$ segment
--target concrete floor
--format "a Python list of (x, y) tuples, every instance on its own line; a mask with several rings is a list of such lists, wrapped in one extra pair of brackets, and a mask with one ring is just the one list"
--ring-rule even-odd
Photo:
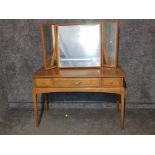
[(62, 109), (58, 108), (56, 109), (50, 109), (47, 113), (43, 111), (43, 117), (42, 115), (40, 126), (38, 129), (34, 127), (34, 119), (33, 110), (27, 109), (12, 109), (8, 111), (4, 120), (0, 122), (0, 134), (4, 135), (8, 134), (19, 135), (17, 134), (23, 135), (36, 134), (47, 135), (51, 134), (53, 135), (57, 134), (64, 135), (75, 134), (73, 135), (85, 134), (90, 135), (121, 134), (155, 134), (155, 109), (126, 109), (126, 119), (125, 121), (126, 127), (124, 130), (120, 130), (119, 113), (115, 112), (115, 109), (110, 108), (104, 109)]

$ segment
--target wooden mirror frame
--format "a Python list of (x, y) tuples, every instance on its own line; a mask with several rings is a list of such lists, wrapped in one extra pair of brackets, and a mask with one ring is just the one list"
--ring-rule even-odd
[[(44, 69), (47, 70), (57, 67), (62, 68), (92, 68), (109, 67), (115, 67), (115, 69), (118, 65), (118, 35), (119, 23), (115, 21), (101, 21), (103, 22), (89, 23), (74, 23), (56, 24), (41, 24), (40, 26), (41, 30), (42, 44), (42, 49), (43, 59)], [(60, 64), (60, 59), (59, 42), (58, 36), (59, 32), (59, 26), (63, 26), (78, 25), (94, 25), (96, 24), (100, 24), (100, 58), (100, 66), (88, 67), (60, 67), (59, 62)], [(114, 65), (110, 65), (106, 64), (105, 58), (106, 52), (105, 54), (104, 37), (104, 24), (107, 24), (105, 23), (116, 24), (116, 39), (115, 56), (115, 63)], [(52, 54), (48, 61), (47, 59), (47, 54), (45, 44), (45, 39), (44, 34), (45, 36), (44, 30), (44, 26), (51, 26), (54, 30), (55, 45), (53, 49), (53, 52), (51, 51)], [(53, 43), (54, 45), (54, 42), (52, 42)]]

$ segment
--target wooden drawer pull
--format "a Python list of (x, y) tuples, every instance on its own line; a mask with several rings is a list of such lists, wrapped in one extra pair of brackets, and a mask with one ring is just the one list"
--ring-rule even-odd
[(78, 82), (75, 82), (76, 85), (78, 85), (82, 82), (76, 81)]

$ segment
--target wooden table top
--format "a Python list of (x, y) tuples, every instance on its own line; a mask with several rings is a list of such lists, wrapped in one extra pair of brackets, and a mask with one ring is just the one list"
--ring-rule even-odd
[(114, 68), (102, 67), (100, 68), (56, 68), (48, 70), (44, 70), (44, 68), (42, 68), (35, 72), (32, 77), (35, 78), (42, 77), (46, 78), (51, 77), (56, 77), (60, 78), (65, 77), (63, 78), (68, 77), (84, 77), (82, 78), (87, 77), (87, 78), (90, 77), (125, 77), (125, 75), (122, 69), (120, 68)]

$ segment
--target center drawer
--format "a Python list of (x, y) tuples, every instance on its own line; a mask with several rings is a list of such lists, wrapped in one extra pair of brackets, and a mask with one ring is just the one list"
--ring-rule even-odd
[(100, 85), (100, 79), (98, 78), (74, 78), (76, 79), (72, 78), (54, 78), (53, 80), (54, 84), (54, 87), (72, 87), (70, 88), (75, 87), (99, 87)]

